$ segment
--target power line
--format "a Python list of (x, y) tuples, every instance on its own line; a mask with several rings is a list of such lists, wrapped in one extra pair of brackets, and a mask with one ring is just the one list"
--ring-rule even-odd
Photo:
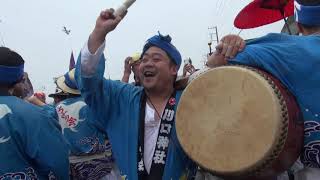
[(231, 29), (230, 33), (228, 34), (232, 34), (235, 28), (234, 25)]
[(219, 8), (217, 11), (219, 12), (218, 15), (223, 17), (224, 11), (225, 13), (224, 9), (226, 5), (227, 3), (228, 5), (227, 0), (222, 0)]
[(217, 15), (219, 15), (221, 11), (218, 10), (220, 10), (222, 5), (224, 1), (224, 0), (219, 1), (221, 2), (218, 9), (217, 10)]
[(215, 4), (215, 8), (213, 9), (217, 9), (218, 5), (218, 2), (220, 1), (217, 0)]
[(222, 18), (225, 11), (224, 10), (226, 3), (227, 5), (227, 0), (224, 0), (222, 4), (222, 7), (219, 9), (221, 10), (219, 14), (221, 14)]
[(3, 37), (1, 31), (0, 34), (2, 46), (5, 46), (4, 38)]
[[(0, 30), (0, 35), (2, 46), (5, 46), (5, 44), (3, 36), (1, 31)], [(0, 18), (0, 23), (2, 23), (2, 20)]]
[(215, 9), (215, 16), (217, 17), (219, 15), (218, 12), (219, 9), (223, 0), (217, 0), (216, 6)]

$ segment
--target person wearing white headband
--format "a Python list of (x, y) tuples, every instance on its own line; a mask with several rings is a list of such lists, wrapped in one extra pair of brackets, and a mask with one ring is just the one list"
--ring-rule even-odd
[[(290, 179), (299, 180), (320, 180), (320, 104), (318, 100), (320, 100), (320, 70), (319, 72), (320, 64), (320, 0), (300, 0), (295, 2), (295, 16), (298, 28), (302, 36), (273, 33), (267, 35), (249, 42), (243, 52), (237, 54), (234, 58), (226, 59), (218, 53), (216, 53), (209, 57), (207, 65), (212, 68), (227, 64), (238, 64), (256, 67), (263, 69), (272, 74), (283, 83), (296, 98), (301, 110), (303, 114), (305, 130), (304, 145), (302, 152), (299, 159), (302, 163), (300, 167), (292, 172)], [(283, 178), (278, 177), (278, 180)]]

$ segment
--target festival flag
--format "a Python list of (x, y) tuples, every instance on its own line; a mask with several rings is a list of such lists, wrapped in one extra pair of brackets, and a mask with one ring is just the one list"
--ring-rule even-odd
[(73, 51), (72, 51), (69, 64), (69, 70), (73, 70), (71, 69), (75, 68), (75, 62), (74, 58)]

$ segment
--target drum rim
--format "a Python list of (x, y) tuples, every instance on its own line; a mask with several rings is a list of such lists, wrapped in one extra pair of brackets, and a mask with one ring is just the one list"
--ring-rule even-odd
[[(288, 132), (289, 115), (287, 106), (287, 102), (285, 101), (284, 97), (281, 93), (281, 91), (275, 83), (269, 76), (273, 77), (273, 75), (266, 72), (257, 68), (243, 65), (227, 65), (209, 69), (202, 69), (202, 71), (193, 77), (188, 83), (188, 85), (192, 83), (193, 80), (195, 80), (202, 75), (211, 71), (217, 68), (234, 67), (245, 69), (258, 75), (266, 81), (271, 87), (274, 91), (274, 93), (277, 98), (280, 108), (281, 120), (279, 123), (280, 125), (278, 134), (280, 135), (277, 139), (276, 137), (277, 142), (274, 142), (273, 149), (268, 150), (261, 160), (256, 163), (256, 167), (250, 167), (244, 168), (242, 172), (236, 171), (215, 171), (209, 168), (206, 168), (203, 164), (198, 161), (185, 150), (184, 145), (180, 143), (182, 148), (187, 155), (191, 159), (198, 164), (201, 168), (209, 171), (216, 175), (227, 176), (239, 176), (243, 175), (248, 176), (254, 176), (259, 175), (260, 172), (269, 167), (270, 167), (277, 158), (281, 152), (285, 144), (287, 138)], [(177, 133), (178, 141), (180, 138), (179, 132), (178, 134), (179, 129), (177, 128)], [(178, 105), (177, 113), (180, 109)], [(181, 97), (183, 96), (183, 92)]]

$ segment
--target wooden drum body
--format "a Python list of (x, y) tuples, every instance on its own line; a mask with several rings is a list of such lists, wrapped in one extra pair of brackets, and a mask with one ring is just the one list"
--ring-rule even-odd
[(294, 98), (284, 87), (280, 82), (269, 74), (257, 69), (241, 66), (224, 66), (221, 67), (199, 71), (193, 78), (183, 93), (181, 97), (177, 111), (176, 120), (177, 135), (184, 150), (199, 166), (221, 177), (241, 179), (251, 179), (275, 176), (288, 169), (298, 158), (303, 145), (303, 121), (297, 104)]

